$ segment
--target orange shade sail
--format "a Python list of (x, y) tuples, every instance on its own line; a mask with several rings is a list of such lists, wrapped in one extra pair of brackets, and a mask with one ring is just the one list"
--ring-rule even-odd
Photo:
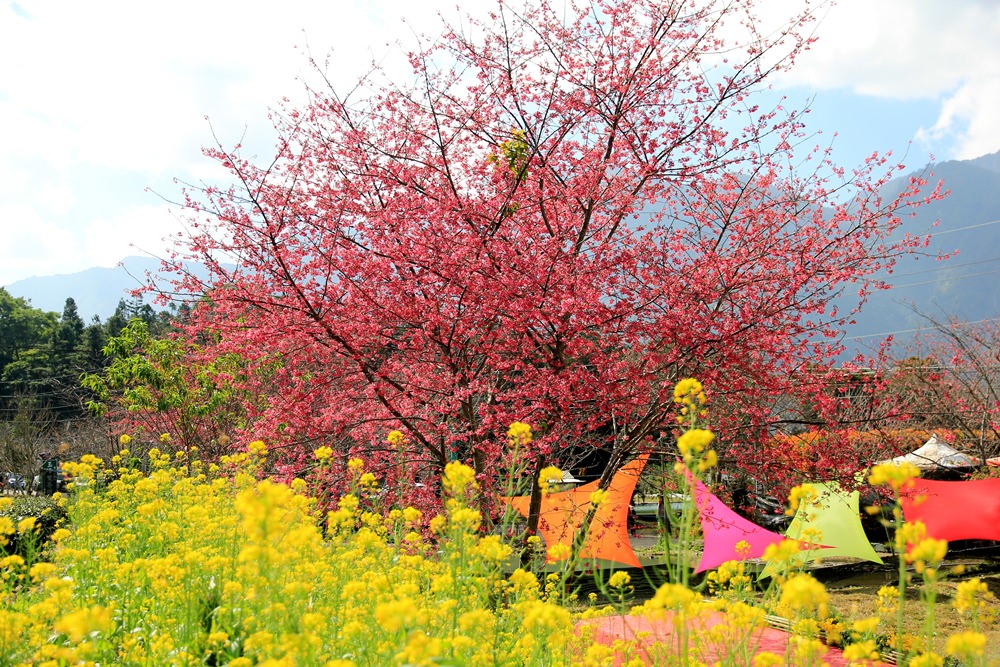
[[(585, 542), (579, 557), (610, 561), (639, 568), (640, 563), (632, 549), (627, 530), (628, 507), (638, 479), (649, 457), (644, 454), (622, 467), (611, 480), (606, 501), (598, 507)], [(590, 495), (599, 489), (599, 482), (595, 481), (576, 488), (543, 496), (539, 518), (539, 531), (549, 551), (556, 543), (571, 547), (590, 506)], [(503, 499), (523, 516), (528, 517), (530, 496), (517, 496)], [(547, 563), (566, 558), (556, 559), (548, 557)]]

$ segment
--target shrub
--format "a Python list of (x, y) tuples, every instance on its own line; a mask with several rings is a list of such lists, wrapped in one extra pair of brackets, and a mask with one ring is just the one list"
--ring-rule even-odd
[(21, 496), (9, 498), (10, 502), (0, 503), (0, 522), (6, 524), (5, 518), (15, 530), (7, 535), (6, 545), (0, 539), (0, 551), (7, 555), (23, 555), (28, 546), (23, 534), (17, 531), (16, 527), (26, 518), (34, 518), (34, 529), (31, 533), (32, 548), (49, 540), (53, 532), (64, 523), (67, 516), (66, 509), (49, 496)]

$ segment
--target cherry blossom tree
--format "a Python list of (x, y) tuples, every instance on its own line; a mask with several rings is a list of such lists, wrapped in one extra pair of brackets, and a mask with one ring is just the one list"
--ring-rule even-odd
[[(188, 190), (191, 230), (175, 260), (201, 260), (214, 270), (208, 282), (187, 276), (180, 288), (210, 296), (192, 315), (191, 330), (221, 355), (237, 353), (246, 360), (248, 438), (270, 438), (293, 471), (307, 464), (312, 448), (329, 443), (393, 462), (394, 448), (377, 451), (390, 428), (403, 431), (410, 472), (441, 467), (452, 457), (472, 462), (486, 485), (517, 462), (536, 472), (582, 447), (605, 450), (605, 481), (672, 416), (672, 387), (678, 378), (697, 376), (726, 409), (711, 414), (709, 424), (732, 445), (764, 436), (777, 398), (821, 390), (823, 374), (799, 370), (827, 365), (838, 351), (843, 324), (878, 284), (873, 275), (924, 241), (894, 233), (920, 181), (887, 200), (879, 192), (899, 168), (877, 154), (853, 171), (838, 169), (805, 131), (802, 114), (758, 106), (755, 96), (809, 44), (810, 14), (795, 15), (775, 33), (758, 30), (753, 0), (681, 2), (600, 0), (580, 5), (500, 1), (487, 19), (449, 28), (410, 54), (412, 78), (391, 81), (376, 69), (347, 92), (329, 84), (317, 62), (307, 104), (286, 106), (273, 114), (279, 139), (273, 159), (258, 164), (236, 148), (217, 147), (206, 152), (233, 175), (232, 187)], [(532, 442), (511, 448), (504, 433), (515, 419), (533, 425)]]

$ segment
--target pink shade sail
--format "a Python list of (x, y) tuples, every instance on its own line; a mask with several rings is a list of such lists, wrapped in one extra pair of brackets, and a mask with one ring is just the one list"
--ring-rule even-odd
[[(703, 483), (695, 480), (695, 501), (704, 538), (704, 550), (696, 572), (700, 572), (717, 567), (730, 560), (742, 560), (761, 557), (768, 546), (783, 541), (783, 536), (758, 526), (737, 514), (709, 491)], [(750, 549), (738, 552), (736, 547), (742, 542), (748, 544)]]
[(968, 539), (1000, 540), (1000, 478), (960, 481), (942, 481), (915, 479), (902, 493), (901, 501), (904, 519), (909, 522), (922, 521), (926, 527), (928, 537), (950, 541)]

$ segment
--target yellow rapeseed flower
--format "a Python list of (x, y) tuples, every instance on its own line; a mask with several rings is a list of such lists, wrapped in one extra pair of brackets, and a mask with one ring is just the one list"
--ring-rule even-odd
[(887, 485), (897, 493), (913, 479), (919, 477), (921, 470), (911, 463), (905, 461), (899, 464), (889, 463), (880, 464), (873, 467), (869, 476), (869, 483), (876, 486), (883, 485)]
[(77, 644), (92, 633), (108, 634), (115, 626), (111, 609), (99, 605), (95, 605), (90, 607), (69, 612), (57, 620), (54, 625), (56, 631), (67, 636), (72, 643)]
[(401, 431), (397, 430), (393, 430), (388, 433), (387, 438), (387, 442), (391, 445), (398, 448), (405, 444), (406, 440), (405, 436)]
[(55, 543), (59, 542), (65, 539), (71, 535), (71, 533), (68, 529), (64, 528), (57, 528), (51, 535), (49, 539)]
[(782, 585), (779, 606), (791, 611), (793, 615), (815, 616), (817, 618), (825, 618), (828, 614), (829, 594), (825, 587), (810, 574), (800, 573), (792, 576)]
[(852, 664), (870, 661), (875, 661), (879, 659), (879, 655), (875, 640), (871, 639), (867, 639), (862, 641), (853, 643), (844, 648), (843, 653), (844, 658)]
[(932, 652), (927, 652), (913, 657), (908, 664), (911, 667), (943, 667), (944, 662), (943, 657), (936, 653)]
[(619, 589), (623, 588), (629, 584), (631, 580), (630, 576), (626, 571), (618, 570), (612, 574), (608, 581), (608, 587), (615, 589)]
[(693, 428), (686, 431), (679, 436), (677, 440), (677, 445), (679, 450), (686, 460), (690, 457), (700, 454), (711, 444), (714, 439), (714, 435), (710, 430), (697, 428)]
[(266, 455), (268, 450), (266, 444), (261, 440), (254, 440), (248, 444), (247, 449), (249, 454), (256, 457), (262, 457)]
[(526, 445), (532, 442), (533, 435), (530, 425), (519, 421), (515, 421), (510, 426), (507, 433), (510, 442), (512, 446), (519, 445)]
[(606, 503), (609, 497), (607, 490), (603, 489), (597, 489), (589, 495), (589, 499), (590, 503), (593, 507), (597, 508)]
[(808, 483), (804, 483), (796, 486), (791, 489), (789, 493), (789, 508), (785, 513), (793, 516), (798, 509), (802, 501), (811, 502), (817, 497), (817, 492), (814, 486)]
[(450, 524), (461, 530), (468, 532), (474, 532), (478, 529), (481, 522), (481, 516), (480, 512), (468, 507), (460, 506), (451, 510), (448, 517)]
[(508, 578), (508, 582), (516, 591), (525, 592), (537, 591), (539, 588), (539, 583), (535, 574), (520, 568), (513, 571)]
[(877, 629), (880, 623), (880, 617), (876, 616), (872, 616), (856, 620), (852, 623), (851, 629), (854, 634), (859, 636), (874, 633)]
[(688, 406), (699, 407), (704, 404), (706, 400), (702, 383), (696, 379), (692, 378), (686, 378), (677, 382), (674, 388), (674, 402)]
[(327, 446), (322, 446), (313, 451), (315, 459), (321, 463), (329, 462), (333, 455), (333, 451), (331, 447)]
[(920, 521), (908, 521), (901, 526), (896, 532), (895, 537), (895, 543), (898, 551), (902, 552), (906, 550), (911, 546), (916, 544), (926, 539), (926, 526)]
[(785, 664), (785, 658), (772, 652), (767, 651), (763, 651), (756, 654), (753, 659), (753, 667), (775, 667)]
[(472, 552), (488, 563), (501, 563), (506, 561), (513, 552), (512, 547), (508, 544), (504, 543), (499, 535), (488, 535), (484, 537), (473, 547)]
[(786, 563), (794, 559), (800, 552), (799, 541), (790, 539), (785, 539), (780, 542), (769, 544), (762, 555), (762, 559), (768, 562), (782, 563)]
[(900, 600), (900, 592), (898, 588), (894, 586), (882, 586), (877, 593), (876, 606), (876, 610), (881, 616), (886, 617), (894, 615), (897, 611)]
[(558, 543), (548, 548), (547, 555), (549, 560), (554, 561), (564, 560), (570, 556), (572, 552), (571, 547), (563, 543)]
[(957, 584), (955, 596), (952, 603), (957, 612), (964, 615), (970, 612), (979, 612), (987, 608), (989, 600), (994, 602), (995, 598), (986, 583), (977, 576)]
[(464, 493), (467, 489), (474, 489), (478, 486), (475, 481), (475, 471), (470, 467), (458, 461), (451, 461), (445, 467), (443, 482), (443, 486), (446, 491), (453, 496), (459, 496)]
[(926, 568), (936, 568), (944, 559), (947, 553), (948, 547), (948, 542), (944, 540), (940, 540), (932, 538), (925, 538), (910, 548), (905, 557), (906, 561), (914, 564), (915, 569), (918, 574), (923, 574)]
[(986, 641), (986, 637), (983, 633), (972, 631), (964, 631), (949, 636), (946, 643), (946, 652), (951, 655), (964, 661), (973, 662), (975, 658), (980, 658), (985, 654)]
[(563, 477), (563, 471), (556, 466), (550, 465), (542, 469), (539, 474), (538, 482), (542, 495), (546, 495), (551, 492), (551, 487), (560, 484)]
[(33, 583), (38, 583), (54, 574), (56, 570), (56, 566), (54, 564), (47, 562), (41, 562), (33, 564), (29, 571), (29, 575)]
[(698, 470), (703, 473), (714, 468), (718, 465), (718, 460), (716, 451), (713, 449), (706, 450), (698, 463)]

